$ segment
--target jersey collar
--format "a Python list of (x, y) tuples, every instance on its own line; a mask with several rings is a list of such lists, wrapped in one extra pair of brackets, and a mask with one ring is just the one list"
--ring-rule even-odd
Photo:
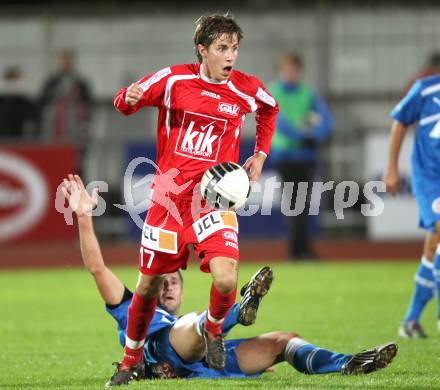
[(203, 66), (204, 65), (200, 64), (200, 76), (202, 80), (211, 84), (225, 84), (230, 80), (228, 79), (220, 81), (208, 78), (203, 72)]

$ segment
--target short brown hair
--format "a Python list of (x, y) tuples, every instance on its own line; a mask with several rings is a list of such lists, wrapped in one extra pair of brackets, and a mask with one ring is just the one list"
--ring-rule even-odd
[(304, 65), (304, 62), (301, 56), (297, 53), (293, 52), (288, 52), (290, 53), (283, 53), (278, 59), (278, 66), (282, 64), (287, 62), (288, 63), (295, 65), (297, 68), (302, 69)]
[(179, 278), (181, 282), (181, 285), (183, 285), (183, 276), (181, 271), (180, 270), (180, 269), (176, 271), (178, 274)]
[(228, 13), (224, 14), (215, 13), (217, 14), (205, 15), (201, 16), (196, 22), (196, 29), (194, 35), (195, 52), (199, 62), (202, 62), (202, 58), (198, 50), (198, 45), (200, 44), (208, 48), (212, 43), (214, 41), (225, 33), (231, 37), (236, 34), (239, 43), (244, 34), (241, 29), (234, 19), (232, 15)]

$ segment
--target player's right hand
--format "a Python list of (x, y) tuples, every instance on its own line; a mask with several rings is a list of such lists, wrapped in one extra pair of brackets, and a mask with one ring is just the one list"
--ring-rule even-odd
[(135, 105), (142, 97), (143, 95), (143, 91), (141, 87), (136, 83), (132, 83), (127, 89), (125, 99), (126, 104), (130, 105), (131, 106)]
[(397, 170), (387, 170), (383, 176), (382, 180), (383, 180), (386, 186), (386, 191), (393, 195), (397, 193), (398, 187), (399, 189), (400, 178), (399, 174)]

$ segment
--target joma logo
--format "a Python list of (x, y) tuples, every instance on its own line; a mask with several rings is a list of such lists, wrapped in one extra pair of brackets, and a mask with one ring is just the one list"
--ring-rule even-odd
[(207, 96), (215, 99), (220, 100), (220, 95), (219, 95), (215, 93), (204, 90), (203, 91), (202, 89), (201, 96)]

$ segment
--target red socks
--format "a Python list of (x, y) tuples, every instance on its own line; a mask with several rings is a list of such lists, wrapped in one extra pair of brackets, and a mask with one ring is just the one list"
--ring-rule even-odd
[(148, 327), (154, 314), (157, 302), (157, 298), (146, 298), (139, 296), (135, 291), (128, 309), (128, 315), (126, 331), (126, 344), (124, 350), (124, 355), (121, 363), (125, 366), (130, 366), (138, 364), (142, 359), (143, 349)]
[(221, 334), (221, 326), (229, 310), (235, 301), (237, 290), (235, 289), (229, 294), (225, 295), (218, 291), (213, 282), (212, 283), (210, 295), (209, 309), (207, 313), (204, 326), (207, 331), (212, 334)]

